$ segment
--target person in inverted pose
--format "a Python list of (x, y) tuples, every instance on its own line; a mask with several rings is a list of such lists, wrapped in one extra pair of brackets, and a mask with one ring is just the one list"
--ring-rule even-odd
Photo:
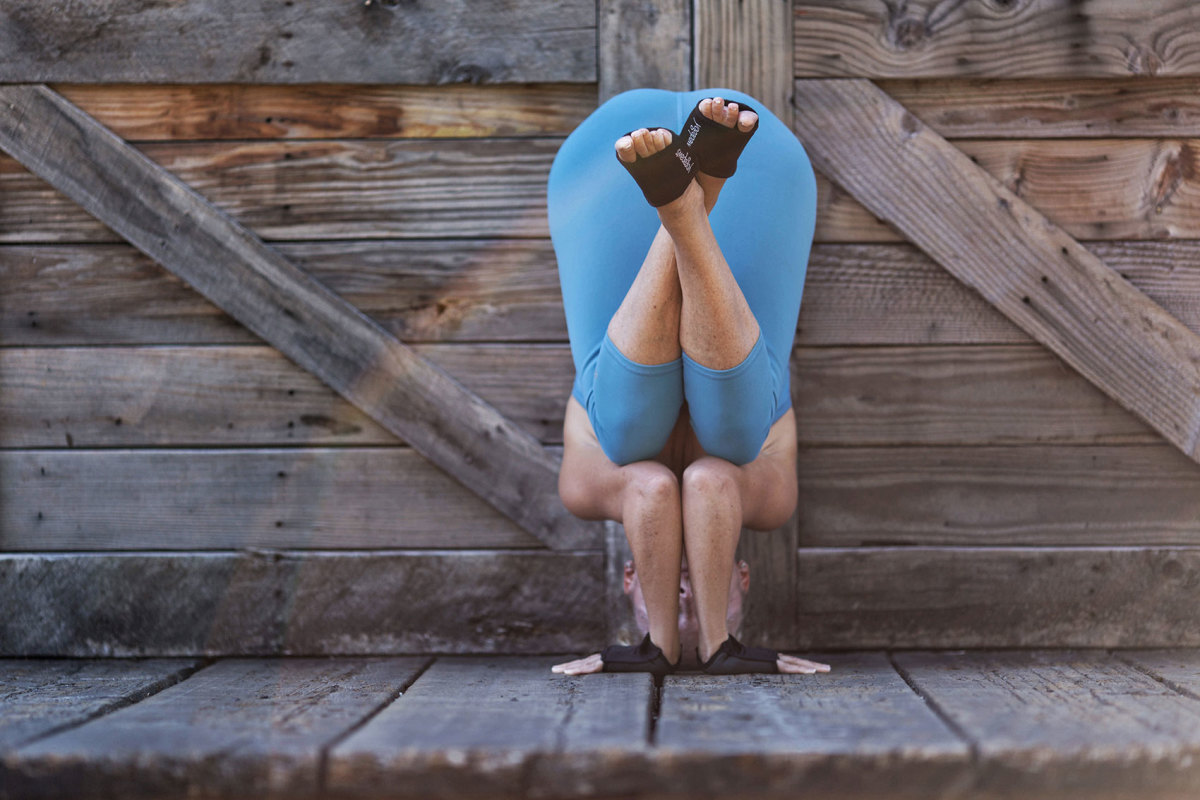
[[(559, 492), (566, 509), (584, 519), (611, 519), (623, 523), (632, 550), (649, 627), (640, 645), (611, 645), (600, 653), (552, 667), (555, 672), (644, 671), (662, 675), (690, 665), (711, 673), (828, 671), (828, 665), (741, 644), (728, 629), (735, 551), (742, 526), (767, 531), (785, 523), (797, 504), (796, 427), (791, 405), (789, 361), (815, 219), (815, 180), (806, 154), (790, 130), (768, 112), (754, 112), (755, 101), (732, 91), (672, 93), (644, 88), (617, 95), (592, 113), (563, 143), (552, 166), (548, 186), (549, 223), (558, 263), (576, 377), (566, 410)], [(695, 647), (684, 653), (679, 626), (682, 565), (685, 557), (698, 631)]]

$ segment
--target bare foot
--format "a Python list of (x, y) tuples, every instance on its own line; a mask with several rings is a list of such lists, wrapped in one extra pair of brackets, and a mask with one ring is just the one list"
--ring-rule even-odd
[[(727, 103), (720, 97), (702, 99), (699, 104), (699, 110), (706, 117), (727, 127), (732, 127), (736, 124), (739, 131), (748, 132), (753, 128), (758, 119), (758, 115), (751, 111), (742, 111), (736, 102), (731, 101)], [(710, 213), (726, 180), (708, 175), (698, 170), (696, 174), (696, 180), (705, 192), (705, 204)]]
[[(603, 671), (603, 662), (600, 653), (595, 653), (583, 658), (551, 666), (552, 672), (570, 675), (576, 675), (594, 673)], [(678, 665), (681, 653), (677, 653), (676, 658), (672, 661), (668, 659), (674, 665)]]

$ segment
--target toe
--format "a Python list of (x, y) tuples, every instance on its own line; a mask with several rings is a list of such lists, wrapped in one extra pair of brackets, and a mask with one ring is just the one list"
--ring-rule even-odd
[(713, 113), (712, 109), (713, 105), (713, 101), (710, 97), (700, 100), (699, 107), (700, 112), (707, 118), (712, 119)]
[(636, 153), (634, 147), (634, 141), (631, 136), (627, 135), (618, 139), (615, 146), (618, 156), (621, 160), (627, 163), (633, 163), (636, 159)]
[(668, 146), (672, 139), (672, 133), (666, 129), (658, 128), (653, 133), (654, 143), (653, 152), (659, 152)]
[(743, 132), (747, 132), (751, 130), (757, 122), (758, 118), (757, 114), (751, 111), (741, 111), (737, 116), (737, 122), (739, 130)]
[(632, 134), (634, 143), (634, 148), (638, 156), (643, 158), (651, 155), (651, 151), (648, 139), (650, 135), (646, 129), (640, 129)]

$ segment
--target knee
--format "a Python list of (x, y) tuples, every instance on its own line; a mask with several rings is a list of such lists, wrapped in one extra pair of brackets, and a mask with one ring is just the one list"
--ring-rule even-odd
[(682, 489), (684, 496), (723, 497), (732, 497), (740, 501), (740, 489), (738, 479), (738, 467), (728, 461), (713, 456), (705, 456), (691, 463), (683, 472)]
[(626, 503), (632, 502), (643, 507), (655, 507), (680, 503), (680, 486), (675, 474), (663, 464), (651, 461), (643, 461), (631, 464), (623, 468), (625, 480), (624, 499)]

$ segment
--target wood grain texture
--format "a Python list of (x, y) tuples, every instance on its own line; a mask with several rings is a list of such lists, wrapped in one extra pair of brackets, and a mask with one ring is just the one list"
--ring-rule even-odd
[[(405, 342), (450, 341), (566, 342), (567, 337), (556, 263), (548, 240), (479, 240), (280, 242), (273, 247)], [(257, 343), (263, 341), (167, 271), (128, 245), (0, 245), (0, 342), (5, 345), (194, 344)], [(1030, 343), (1032, 338), (972, 290), (911, 245), (864, 244), (814, 246), (807, 271), (797, 342), (802, 346), (968, 344)], [(1087, 248), (1194, 331), (1200, 331), (1200, 243), (1190, 240), (1091, 242)]]
[[(320, 445), (398, 445), (402, 441), (320, 381), (268, 346), (0, 348), (0, 447), (88, 447)], [(566, 345), (461, 345), (417, 345), (414, 352), (442, 369), (543, 443), (561, 443), (564, 408), (575, 375), (570, 352)]]
[(1159, 443), (1158, 434), (1037, 344), (1021, 345), (798, 347), (792, 355), (792, 388), (799, 442), (804, 446), (839, 445), (939, 445), (1098, 444)]
[(1001, 545), (1059, 546), (1200, 544), (1200, 469), (1175, 449), (1162, 443), (1144, 446), (899, 447), (803, 448), (799, 456), (800, 501), (800, 542), (802, 546)]
[(979, 758), (971, 796), (998, 797), (1114, 798), (1135, 796), (1180, 797), (1191, 795), (1200, 784), (1200, 699), (1178, 693), (1104, 652), (1056, 651), (942, 653), (896, 653), (896, 664), (924, 697), (971, 739)]
[(697, 89), (708, 87), (732, 88), (755, 97), (786, 124), (791, 125), (792, 107), (792, 88), (791, 83), (794, 40), (792, 29), (794, 15), (791, 0), (749, 0), (733, 3), (716, 0), (698, 0), (695, 4), (695, 85)]
[(596, 107), (596, 85), (585, 84), (460, 85), (422, 86), (388, 84), (205, 84), (57, 84), (52, 88), (127, 141), (361, 138), (496, 137), (566, 135)]
[(200, 665), (197, 661), (186, 659), (150, 659), (131, 662), (108, 660), (62, 660), (0, 659), (0, 674), (4, 682), (0, 686), (0, 763), (13, 750), (36, 739), (79, 724), (150, 696), (186, 677)]
[[(385, 331), (381, 327), (203, 199), (197, 193), (44, 86), (0, 87), (0, 102), (9, 103), (11, 113), (0, 121), (0, 145), (157, 261), (168, 268), (297, 363), (314, 374), (545, 543), (558, 548), (578, 547), (596, 539), (596, 531), (565, 512), (557, 496), (557, 461), (533, 438)], [(59, 132), (47, 147), (40, 138), (53, 129)]]
[(796, 648), (1133, 647), (1172, 647), (1200, 645), (1192, 594), (1200, 583), (1200, 548), (1129, 545), (1124, 547), (1020, 548), (991, 547), (799, 548), (799, 635)]
[(174, 550), (254, 548), (537, 548), (541, 543), (409, 448), (157, 448), (135, 449), (0, 451), (0, 549), (9, 551), (116, 550)]
[(660, 713), (655, 735), (661, 782), (684, 792), (691, 790), (711, 796), (766, 797), (806, 796), (811, 791), (827, 797), (941, 797), (966, 781), (971, 766), (967, 744), (951, 731), (905, 683), (882, 652), (806, 653), (801, 655), (831, 664), (828, 674), (727, 676), (677, 675), (664, 678)]
[[(491, 140), (308, 140), (146, 143), (137, 150), (264, 239), (346, 239), (474, 237), (548, 237), (545, 188), (551, 162), (562, 138), (525, 138)], [(0, 189), (7, 199), (0, 207), (0, 242), (64, 241), (119, 241), (121, 237), (12, 160), (0, 159)], [(25, 90), (9, 86), (8, 94)]]
[(656, 88), (677, 91), (692, 89), (692, 3), (687, 0), (668, 0), (650, 3), (643, 0), (597, 0), (598, 25), (597, 40), (599, 102), (603, 103), (621, 92), (639, 88)]
[(888, 79), (877, 81), (877, 85), (941, 135), (949, 139), (976, 138), (1147, 137), (1194, 138), (1200, 135), (1200, 77), (1140, 79), (1136, 78), (1050, 79), (1032, 80), (1008, 78), (982, 79)]
[(386, 785), (391, 796), (416, 797), (484, 796), (489, 797), (592, 797), (601, 785), (607, 796), (629, 796), (641, 790), (652, 772), (645, 756), (654, 683), (650, 674), (600, 674), (570, 677), (550, 672), (550, 666), (570, 656), (532, 658), (440, 658), (406, 692), (329, 752), (326, 787), (339, 796), (373, 795), (377, 786)]
[[(429, 659), (421, 658), (366, 659), (226, 659), (141, 702), (17, 750), (5, 757), (7, 789), (15, 795), (31, 792), (40, 797), (115, 796), (137, 798), (216, 796), (314, 796), (320, 791), (322, 750), (408, 686)], [(59, 774), (51, 787), (43, 776), (50, 770)]]
[(226, 0), (130, 6), (117, 0), (76, 5), (13, 5), (0, 12), (0, 52), (6, 53), (6, 80), (15, 82), (260, 83), (370, 83), (593, 82), (596, 78), (596, 12), (593, 3), (578, 0), (511, 3), (456, 0), (427, 5), (374, 2), (311, 7), (305, 4)]
[(594, 648), (604, 629), (602, 554), (540, 551), (397, 551), (315, 552), (247, 550), (239, 553), (215, 552), (100, 554), (0, 554), (0, 604), (8, 611), (0, 621), (0, 656), (348, 655), (442, 653), (543, 653)]
[(913, 242), (1071, 366), (1195, 460), (1200, 458), (1200, 335), (1194, 333), (1068, 235), (866, 81), (798, 81), (797, 102), (808, 109), (795, 123), (816, 163), (874, 211), (900, 227)]
[(1114, 653), (1117, 657), (1174, 690), (1193, 698), (1200, 698), (1200, 653), (1193, 650), (1175, 648), (1155, 650), (1124, 650)]
[[(1032, 205), (1069, 235), (1087, 240), (1194, 238), (1200, 235), (1196, 222), (1200, 203), (1199, 164), (1200, 143), (1193, 140), (1098, 139), (1094, 140), (959, 140), (954, 145), (1010, 192)], [(903, 234), (874, 216), (854, 198), (860, 193), (839, 188), (824, 175), (817, 173), (818, 221), (814, 237), (821, 242), (901, 241)], [(836, 180), (836, 166), (831, 166), (828, 174)], [(891, 220), (876, 204), (871, 207)], [(932, 167), (920, 173), (932, 174)]]
[(875, 0), (798, 0), (795, 5), (795, 75), (806, 77), (922, 77), (1077, 78), (1082, 77), (1200, 75), (1200, 11), (1188, 0), (1147, 0), (1133, 4), (1119, 0), (991, 0), (975, 3), (950, 3), (927, 0), (888, 4)]
[[(549, 240), (476, 240), (283, 242), (273, 245), (279, 252), (405, 342), (440, 341), (567, 341), (567, 335), (556, 261)], [(0, 343), (7, 345), (258, 343), (262, 340), (179, 279), (128, 244), (96, 245), (0, 245)]]
[[(970, 288), (911, 245), (858, 245), (817, 245), (813, 249), (807, 273), (797, 341), (801, 345), (871, 345), (980, 344), (1030, 342), (1033, 338)], [(1194, 241), (1173, 240), (1156, 242), (1090, 242), (1088, 249), (1192, 330), (1200, 333), (1200, 249)]]

